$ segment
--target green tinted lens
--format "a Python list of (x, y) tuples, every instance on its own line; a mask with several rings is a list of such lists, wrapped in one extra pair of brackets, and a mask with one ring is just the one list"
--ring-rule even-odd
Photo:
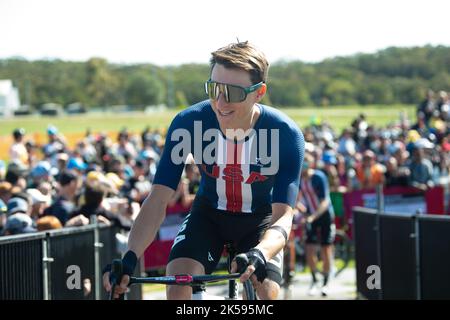
[(244, 89), (241, 87), (231, 85), (227, 85), (228, 93), (228, 98), (227, 102), (232, 102), (230, 103), (237, 102), (241, 102), (245, 100), (247, 95)]

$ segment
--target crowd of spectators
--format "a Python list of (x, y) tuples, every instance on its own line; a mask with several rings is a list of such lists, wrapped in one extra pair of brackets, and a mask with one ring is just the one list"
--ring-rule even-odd
[[(10, 148), (8, 163), (0, 159), (0, 234), (7, 235), (86, 225), (94, 215), (100, 223), (116, 225), (126, 232), (130, 227), (143, 201), (149, 193), (159, 159), (164, 147), (164, 138), (159, 131), (146, 128), (139, 134), (132, 134), (122, 128), (115, 142), (105, 134), (92, 134), (89, 129), (82, 140), (73, 148), (69, 148), (65, 138), (56, 127), (50, 125), (47, 129), (48, 142), (38, 147), (32, 140), (25, 141), (26, 131), (20, 128), (13, 131), (14, 141)], [(425, 191), (435, 185), (448, 183), (450, 165), (449, 96), (444, 92), (440, 92), (437, 99), (431, 90), (425, 100), (418, 105), (416, 122), (412, 123), (404, 114), (391, 124), (380, 129), (371, 124), (363, 113), (359, 114), (349, 126), (338, 135), (328, 123), (317, 121), (302, 129), (305, 137), (306, 151), (315, 157), (316, 168), (323, 170), (329, 179), (331, 191), (342, 192), (373, 188), (378, 185), (390, 186), (411, 186)], [(200, 176), (197, 166), (191, 163), (186, 165), (183, 176), (168, 209), (173, 212), (188, 212), (199, 184)]]
[[(110, 225), (115, 225), (125, 232), (129, 231), (142, 203), (150, 191), (157, 164), (163, 149), (164, 141), (160, 133), (147, 128), (139, 135), (132, 135), (125, 129), (121, 130), (115, 142), (105, 134), (94, 135), (88, 130), (82, 140), (76, 143), (75, 148), (69, 148), (66, 139), (55, 126), (50, 125), (47, 129), (48, 142), (39, 147), (30, 140), (25, 141), (26, 133), (22, 128), (15, 129), (12, 134), (14, 140), (9, 150), (8, 166), (5, 161), (0, 160), (0, 235), (10, 235), (68, 227), (84, 226), (90, 223), (92, 217), (96, 216), (98, 222)], [(192, 165), (186, 165), (186, 175), (189, 179), (183, 178), (171, 204), (174, 210), (188, 211), (195, 192), (195, 181), (199, 181), (198, 168)]]
[(429, 91), (426, 99), (418, 105), (416, 122), (412, 123), (402, 112), (398, 119), (385, 127), (377, 127), (370, 124), (363, 113), (359, 114), (352, 122), (350, 126), (346, 128), (338, 135), (329, 124), (315, 122), (303, 130), (306, 142), (306, 150), (314, 156), (316, 161), (316, 167), (324, 171), (329, 179), (331, 192), (350, 192), (354, 190), (373, 189), (379, 184), (385, 187), (402, 186), (414, 187), (424, 191), (434, 186), (448, 184), (450, 165), (450, 139), (449, 122), (450, 102), (447, 93), (440, 91), (438, 100), (434, 98), (434, 93)]

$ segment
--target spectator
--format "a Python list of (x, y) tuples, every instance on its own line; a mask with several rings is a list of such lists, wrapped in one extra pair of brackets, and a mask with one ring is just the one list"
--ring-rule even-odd
[(13, 188), (16, 187), (20, 189), (20, 190), (24, 190), (26, 188), (27, 184), (27, 183), (25, 178), (28, 172), (28, 168), (20, 162), (15, 161), (17, 162), (13, 162), (9, 163), (7, 172), (5, 177), (5, 181), (9, 182), (12, 186)]
[(409, 182), (409, 175), (410, 173), (408, 168), (399, 169), (398, 164), (396, 158), (391, 156), (386, 163), (386, 171), (385, 175), (386, 179), (386, 187), (399, 186), (408, 186)]
[(115, 214), (110, 211), (104, 209), (101, 205), (107, 193), (107, 189), (102, 183), (93, 183), (91, 184), (87, 184), (84, 193), (85, 204), (73, 213), (69, 221), (68, 220), (66, 226), (85, 225), (89, 223), (91, 216), (97, 216), (99, 222), (102, 222), (106, 224), (113, 224), (123, 229), (127, 230), (131, 230), (132, 221), (121, 215)]
[(59, 219), (54, 216), (46, 216), (39, 218), (36, 222), (37, 231), (43, 231), (50, 230), (59, 229), (63, 227)]
[(73, 157), (68, 160), (67, 167), (66, 169), (70, 171), (76, 172), (80, 178), (82, 176), (87, 168), (87, 166), (85, 162), (79, 157), (73, 158), (75, 157)]
[(412, 156), (412, 161), (409, 167), (411, 172), (410, 177), (410, 185), (424, 191), (434, 186), (433, 179), (433, 167), (431, 161), (425, 158), (424, 146), (419, 144), (413, 149)]
[(14, 235), (26, 233), (32, 233), (37, 231), (37, 229), (33, 227), (33, 222), (30, 216), (24, 213), (19, 212), (11, 215), (7, 218), (5, 226), (4, 235)]
[(61, 135), (59, 134), (58, 130), (55, 126), (51, 125), (49, 125), (47, 129), (48, 142), (43, 148), (43, 152), (46, 157), (47, 158), (51, 159), (55, 155), (58, 153), (65, 152), (66, 147), (66, 143), (65, 138)]
[(48, 196), (43, 195), (39, 190), (34, 188), (30, 188), (25, 191), (31, 196), (32, 200), (31, 212), (30, 214), (33, 219), (36, 220), (42, 216), (44, 212), (45, 209), (50, 206), (51, 198)]
[(0, 200), (1, 200), (5, 203), (7, 203), (11, 197), (12, 196), (11, 189), (12, 191), (12, 187), (11, 183), (4, 181), (2, 182), (0, 182)]
[(338, 142), (338, 152), (346, 157), (355, 155), (356, 150), (356, 143), (354, 139), (352, 137), (351, 131), (348, 129), (344, 129), (342, 134)]
[(376, 157), (373, 151), (368, 150), (364, 152), (363, 157), (362, 163), (357, 167), (356, 171), (356, 175), (361, 185), (361, 189), (372, 189), (379, 185), (383, 185), (385, 181), (384, 172), (384, 168), (380, 164), (375, 161)]
[(8, 216), (18, 213), (23, 213), (29, 215), (30, 211), (30, 207), (28, 202), (24, 199), (21, 197), (13, 197), (8, 201), (7, 206), (7, 210)]
[(50, 163), (47, 161), (41, 161), (31, 170), (30, 174), (30, 178), (31, 180), (28, 187), (33, 188), (37, 188), (40, 183), (43, 182), (51, 182), (53, 178), (52, 179), (51, 171), (52, 167)]
[(21, 163), (26, 166), (28, 166), (28, 152), (25, 146), (24, 140), (25, 130), (22, 128), (18, 128), (13, 131), (13, 136), (14, 142), (11, 146), (9, 150), (9, 153), (10, 161), (16, 161)]
[(75, 209), (75, 205), (74, 201), (77, 190), (79, 184), (77, 175), (69, 171), (65, 171), (60, 174), (59, 179), (59, 183), (60, 187), (58, 196), (55, 202), (51, 206), (44, 210), (44, 216), (51, 215), (57, 217), (60, 221), (63, 226)]
[(425, 124), (428, 126), (429, 119), (430, 119), (432, 115), (434, 110), (436, 109), (436, 105), (434, 97), (434, 93), (433, 91), (429, 89), (426, 94), (426, 98), (418, 105), (417, 112), (417, 118), (419, 119), (423, 119)]

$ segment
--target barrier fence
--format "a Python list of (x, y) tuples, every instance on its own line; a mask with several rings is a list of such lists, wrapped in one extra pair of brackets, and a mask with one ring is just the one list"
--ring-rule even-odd
[[(117, 250), (115, 234), (120, 231), (117, 228), (103, 225), (92, 224), (87, 226), (62, 229), (25, 235), (0, 237), (0, 300), (10, 300), (14, 299), (29, 300), (52, 300), (85, 299), (90, 300), (109, 299), (103, 288), (101, 271), (106, 264), (111, 262), (114, 258), (120, 258), (120, 254)], [(133, 300), (142, 298), (142, 290), (140, 286), (133, 286), (128, 297)], [(142, 268), (138, 267), (138, 274)]]
[(357, 291), (359, 297), (369, 299), (450, 299), (450, 216), (423, 214), (409, 214), (405, 212), (397, 214), (380, 213), (376, 210), (359, 207), (353, 208), (355, 255)]

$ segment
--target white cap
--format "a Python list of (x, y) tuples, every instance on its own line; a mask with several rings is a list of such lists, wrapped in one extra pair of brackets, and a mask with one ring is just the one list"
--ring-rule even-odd
[(43, 194), (39, 190), (34, 188), (31, 188), (26, 190), (26, 192), (32, 197), (33, 205), (39, 203), (45, 203), (50, 204), (51, 200), (51, 197)]

